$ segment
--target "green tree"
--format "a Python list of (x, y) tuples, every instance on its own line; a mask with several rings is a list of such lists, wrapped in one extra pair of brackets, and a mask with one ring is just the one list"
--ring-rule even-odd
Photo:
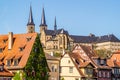
[(13, 80), (21, 80), (20, 73), (21, 72), (16, 72), (14, 78), (13, 76)]
[(98, 56), (102, 58), (106, 58), (111, 56), (112, 52), (108, 50), (104, 49), (99, 49), (101, 50), (95, 50)]
[(26, 75), (25, 73), (25, 79), (28, 80), (48, 80), (48, 73), (47, 75), (48, 71), (48, 67), (44, 52), (43, 53), (43, 49), (42, 46), (40, 42), (40, 38), (38, 34), (37, 36), (34, 44), (30, 55), (27, 63), (25, 67), (25, 71)]

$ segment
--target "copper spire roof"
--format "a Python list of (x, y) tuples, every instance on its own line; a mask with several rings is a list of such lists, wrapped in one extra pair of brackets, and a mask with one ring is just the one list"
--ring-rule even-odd
[(55, 32), (57, 29), (56, 18), (55, 16), (54, 27)]
[(33, 20), (32, 9), (31, 4), (30, 6), (30, 10), (29, 17), (27, 25), (35, 25)]
[(43, 6), (42, 15), (41, 22), (40, 26), (48, 26), (46, 24), (45, 15), (44, 8)]

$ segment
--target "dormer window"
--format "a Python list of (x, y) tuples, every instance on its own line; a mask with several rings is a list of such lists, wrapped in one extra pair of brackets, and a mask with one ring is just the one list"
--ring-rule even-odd
[(23, 51), (24, 48), (21, 47), (20, 46), (19, 51)]
[(22, 55), (21, 53), (20, 55), (16, 55), (13, 59), (14, 64), (13, 62), (14, 67), (15, 66), (19, 66), (18, 65), (21, 59)]
[(1, 47), (0, 49), (0, 53), (2, 53), (5, 47)]
[(2, 53), (3, 49), (1, 47), (0, 49), (0, 53)]
[(18, 59), (15, 59), (14, 62), (14, 66), (17, 66), (18, 64)]
[(10, 66), (11, 64), (11, 60), (9, 58), (7, 61), (7, 66)]
[(26, 38), (28, 42), (29, 41), (31, 40), (31, 37), (28, 37)]
[(25, 46), (21, 47), (19, 47), (19, 51), (23, 51), (25, 48)]
[(7, 39), (5, 39), (4, 38), (3, 43), (6, 43), (7, 41)]
[(18, 66), (18, 65), (20, 61), (21, 57), (19, 58), (14, 59), (14, 66)]

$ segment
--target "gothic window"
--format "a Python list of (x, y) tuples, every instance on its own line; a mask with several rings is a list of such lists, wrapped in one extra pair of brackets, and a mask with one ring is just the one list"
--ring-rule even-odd
[(65, 40), (66, 42), (65, 37), (64, 35), (63, 40), (65, 46)]
[(62, 44), (62, 38), (61, 36), (59, 40), (60, 44)]

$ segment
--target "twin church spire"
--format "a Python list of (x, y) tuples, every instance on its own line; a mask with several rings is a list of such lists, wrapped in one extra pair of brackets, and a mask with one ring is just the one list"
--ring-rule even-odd
[[(32, 10), (32, 6), (30, 4), (30, 10), (29, 17), (27, 25), (27, 31), (28, 33), (32, 33), (35, 32), (35, 26), (33, 18)], [(45, 13), (44, 8), (43, 6), (41, 19), (40, 28), (40, 33), (42, 30), (46, 30), (47, 28), (46, 20), (45, 17)], [(57, 29), (56, 18), (55, 16), (54, 27), (55, 32)]]
[(30, 10), (29, 17), (27, 25), (35, 25), (33, 20), (32, 9), (31, 4), (30, 6)]
[(40, 26), (48, 26), (46, 24), (45, 15), (44, 8), (43, 6), (42, 13), (41, 22)]

